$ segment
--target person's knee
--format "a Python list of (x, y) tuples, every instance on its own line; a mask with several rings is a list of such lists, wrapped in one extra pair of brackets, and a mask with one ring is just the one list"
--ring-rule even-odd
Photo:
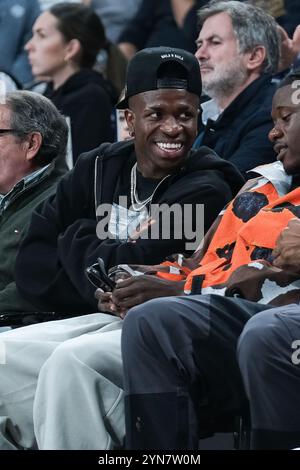
[(149, 328), (153, 325), (156, 331), (158, 325), (162, 325), (167, 327), (171, 327), (175, 320), (176, 314), (174, 311), (173, 307), (177, 300), (176, 298), (165, 297), (151, 300), (130, 309), (125, 319), (123, 329), (126, 329), (130, 326), (136, 328), (140, 331), (145, 327)]
[(238, 342), (237, 353), (239, 365), (242, 371), (250, 367), (260, 368), (269, 362), (269, 359), (276, 347), (276, 330), (278, 326), (281, 326), (281, 322), (274, 311), (270, 310), (259, 313), (250, 319), (246, 324)]
[(47, 371), (53, 369), (56, 375), (62, 375), (64, 378), (64, 374), (71, 368), (74, 361), (74, 356), (72, 348), (70, 348), (67, 341), (60, 344), (53, 352), (44, 365), (42, 369), (47, 369)]
[(125, 318), (123, 327), (122, 340), (122, 348), (126, 348), (127, 354), (132, 346), (135, 351), (138, 343), (144, 343), (146, 338), (149, 342), (154, 335), (156, 337), (159, 332), (166, 329), (171, 332), (173, 326), (176, 321), (176, 314), (172, 307), (175, 299), (167, 297), (168, 298), (153, 299), (143, 304), (130, 309)]
[(155, 309), (156, 309), (157, 299), (154, 299), (134, 307), (129, 310), (124, 320), (123, 330), (122, 335), (122, 345), (126, 345), (126, 350), (127, 350), (141, 341), (144, 336), (145, 331), (152, 327), (151, 326)]

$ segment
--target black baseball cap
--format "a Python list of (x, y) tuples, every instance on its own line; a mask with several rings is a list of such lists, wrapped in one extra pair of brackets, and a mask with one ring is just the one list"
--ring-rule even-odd
[(201, 96), (202, 88), (200, 69), (198, 61), (194, 55), (187, 51), (175, 48), (165, 47), (155, 47), (144, 49), (136, 53), (128, 64), (126, 78), (126, 85), (116, 106), (119, 110), (128, 108), (128, 99), (137, 94), (156, 89), (167, 88), (185, 89), (189, 92)]

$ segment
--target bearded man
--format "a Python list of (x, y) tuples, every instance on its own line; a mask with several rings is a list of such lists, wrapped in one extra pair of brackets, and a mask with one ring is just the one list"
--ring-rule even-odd
[(275, 154), (271, 144), (266, 137), (273, 125), (270, 114), (273, 95), (277, 87), (271, 81), (271, 76), (277, 72), (280, 53), (278, 31), (275, 20), (261, 9), (252, 5), (236, 1), (211, 1), (207, 6), (199, 10), (199, 16), (202, 27), (197, 42), (196, 56), (200, 65), (204, 93), (212, 99), (203, 104), (202, 127), (193, 147), (205, 145), (213, 149), (223, 158), (236, 165), (248, 179), (249, 173), (245, 175), (247, 171), (261, 164), (269, 163), (275, 161)]

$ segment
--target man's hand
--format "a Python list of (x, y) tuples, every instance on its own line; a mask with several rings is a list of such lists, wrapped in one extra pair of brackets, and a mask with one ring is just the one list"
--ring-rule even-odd
[(185, 281), (176, 282), (162, 279), (152, 275), (143, 275), (141, 276), (133, 277), (118, 282), (116, 287), (112, 293), (112, 303), (116, 306), (117, 310), (121, 312), (120, 316), (123, 318), (128, 309), (141, 304), (151, 299), (161, 297), (183, 295), (184, 293), (183, 289)]
[(284, 71), (293, 64), (297, 57), (300, 52), (300, 25), (298, 25), (293, 35), (292, 39), (289, 38), (287, 33), (282, 27), (278, 26), (279, 31), (281, 36), (281, 49), (280, 60), (278, 68), (278, 72)]
[(115, 315), (119, 317), (120, 313), (115, 305), (112, 300), (112, 293), (110, 292), (104, 292), (102, 289), (98, 288), (95, 292), (95, 297), (98, 301), (98, 311), (106, 313), (114, 314)]
[(98, 310), (120, 316), (121, 318), (125, 317), (127, 310), (134, 306), (141, 304), (153, 298), (169, 296), (183, 295), (184, 281), (175, 282), (158, 278), (152, 275), (143, 275), (141, 276), (131, 277), (127, 279), (117, 281), (117, 285), (112, 293), (105, 293), (98, 289), (95, 291), (95, 296), (98, 300)]
[(295, 273), (300, 274), (300, 219), (291, 219), (287, 227), (281, 233), (277, 241), (274, 249), (272, 254), (274, 258), (273, 265), (281, 269)]

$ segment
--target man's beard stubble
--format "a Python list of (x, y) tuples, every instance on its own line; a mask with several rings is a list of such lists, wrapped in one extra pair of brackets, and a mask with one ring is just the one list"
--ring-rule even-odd
[(247, 71), (239, 59), (231, 62), (226, 64), (225, 66), (221, 65), (216, 65), (213, 70), (206, 79), (205, 74), (202, 76), (202, 80), (203, 92), (211, 98), (217, 102), (221, 99), (229, 97), (241, 86), (245, 83), (248, 77)]

